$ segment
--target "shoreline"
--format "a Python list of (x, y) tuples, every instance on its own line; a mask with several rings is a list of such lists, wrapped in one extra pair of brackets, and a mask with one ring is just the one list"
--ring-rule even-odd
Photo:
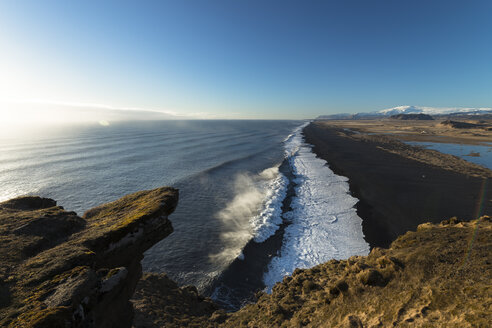
[[(272, 236), (260, 243), (252, 239), (246, 244), (242, 251), (243, 256), (242, 259), (236, 258), (232, 262), (216, 279), (206, 291), (205, 294), (210, 295), (215, 302), (228, 311), (236, 311), (244, 305), (255, 300), (257, 292), (263, 290), (265, 286), (263, 278), (272, 259), (282, 249), (285, 228), (291, 223), (284, 218), (282, 223)], [(282, 202), (282, 216), (291, 210), (291, 206), (292, 199), (295, 195), (295, 188), (294, 175), (291, 169), (288, 158), (285, 158), (279, 168), (280, 173), (284, 175), (288, 180), (287, 193)]]
[[(305, 142), (302, 129), (307, 123), (300, 127), (295, 135), (302, 140), (300, 144), (295, 143), (286, 149), (289, 154), (278, 169), (288, 180), (286, 196), (282, 202), (282, 222), (276, 232), (261, 243), (252, 239), (243, 247), (241, 255), (233, 260), (205, 291), (215, 302), (228, 311), (235, 310), (255, 300), (257, 291), (271, 290), (275, 282), (282, 281), (286, 272), (293, 272), (299, 269), (309, 268), (334, 258), (345, 259), (355, 255), (367, 255), (370, 245), (364, 238), (362, 227), (362, 220), (357, 214), (355, 204), (359, 201), (348, 193), (349, 186), (345, 177), (336, 175), (325, 165), (325, 161), (318, 158), (309, 143)], [(324, 211), (309, 211), (303, 206), (299, 207), (298, 201), (302, 198), (308, 203), (307, 208), (312, 208), (315, 203)], [(324, 219), (324, 215), (329, 215), (334, 220), (327, 223)], [(358, 234), (352, 224), (358, 225)], [(296, 221), (295, 216), (304, 218)], [(324, 240), (324, 244), (319, 244), (319, 240)], [(304, 152), (310, 154), (305, 157)], [(302, 168), (311, 173), (304, 172)]]
[[(483, 215), (492, 213), (492, 202), (485, 186), (491, 179), (492, 170), (484, 169), (476, 169), (477, 165), (466, 162), (449, 155), (440, 156), (438, 152), (405, 145), (388, 135), (383, 136), (353, 137), (358, 135), (339, 127), (327, 126), (319, 122), (311, 122), (303, 131), (306, 142), (313, 145), (313, 152), (320, 158), (324, 159), (335, 174), (348, 177), (351, 194), (360, 200), (356, 206), (358, 215), (362, 218), (364, 237), (371, 247), (388, 247), (391, 242), (406, 231), (415, 230), (419, 223), (430, 222), (436, 223), (454, 216), (467, 220), (475, 219), (479, 214)], [(482, 201), (482, 213), (476, 213)], [(388, 150), (388, 140), (392, 147)], [(425, 163), (426, 159), (433, 164)], [(443, 168), (444, 163), (449, 167)]]
[(320, 123), (341, 128), (368, 135), (387, 135), (392, 136), (400, 140), (408, 141), (427, 142), (450, 143), (474, 145), (490, 145), (490, 140), (492, 140), (492, 122), (482, 121), (485, 127), (465, 128), (455, 128), (446, 123), (445, 119), (425, 120), (398, 120), (385, 118), (383, 119), (361, 120), (319, 120)]

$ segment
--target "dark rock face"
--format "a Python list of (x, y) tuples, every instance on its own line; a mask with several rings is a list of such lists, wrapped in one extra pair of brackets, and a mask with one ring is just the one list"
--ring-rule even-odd
[(442, 125), (447, 126), (458, 129), (467, 129), (480, 128), (484, 125), (480, 124), (465, 122), (449, 120), (446, 120), (441, 123)]
[(132, 302), (135, 308), (134, 328), (183, 327), (216, 327), (225, 320), (227, 316), (223, 309), (221, 311), (213, 301), (198, 294), (197, 289), (193, 286), (178, 287), (178, 285), (164, 274), (145, 274), (139, 282), (134, 296)]
[(173, 231), (171, 223), (167, 218), (174, 210), (178, 201), (178, 190), (164, 187), (152, 190), (138, 192), (87, 211), (82, 218), (57, 206), (54, 200), (37, 197), (22, 197), (0, 203), (0, 255), (2, 260), (0, 264), (0, 325), (14, 327), (130, 327), (133, 319), (133, 307), (129, 301), (142, 274), (140, 262), (146, 250)]
[(406, 120), (434, 120), (434, 119), (431, 115), (425, 114), (396, 114), (398, 115), (393, 115), (390, 117), (391, 119)]
[(43, 198), (36, 196), (26, 196), (22, 197), (16, 198), (6, 201), (1, 204), (1, 207), (5, 209), (22, 210), (35, 210), (48, 208), (53, 207), (57, 205), (56, 201), (48, 198)]

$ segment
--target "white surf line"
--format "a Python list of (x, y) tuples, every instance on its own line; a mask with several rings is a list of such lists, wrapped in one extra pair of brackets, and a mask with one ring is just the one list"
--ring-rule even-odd
[(293, 210), (285, 214), (283, 218), (291, 220), (291, 224), (286, 227), (283, 240), (283, 244), (279, 254), (273, 258), (263, 278), (267, 291), (271, 290), (275, 283), (281, 281), (285, 275), (290, 275), (297, 268), (309, 268), (332, 259), (345, 259), (355, 255), (367, 255), (370, 249), (368, 244), (364, 239), (362, 228), (362, 219), (358, 216), (354, 207), (358, 200), (349, 194), (348, 178), (333, 174), (324, 160), (317, 158), (312, 151), (311, 146), (305, 143), (302, 134), (302, 130), (309, 122), (295, 129), (293, 135), (285, 143), (285, 147), (295, 178), (296, 188), (296, 196), (293, 197), (291, 206)]
[(273, 235), (279, 228), (282, 223), (282, 202), (286, 196), (288, 180), (279, 170), (279, 166), (272, 166), (255, 175), (247, 173), (243, 173), (236, 175), (234, 183), (234, 190), (235, 196), (227, 205), (214, 216), (223, 223), (223, 231), (221, 234), (221, 238), (225, 246), (220, 253), (208, 255), (216, 263), (222, 263), (226, 266), (236, 259), (244, 260), (243, 249), (251, 239), (258, 243), (263, 242)]
[(278, 167), (274, 167), (261, 173), (264, 175), (268, 171), (270, 176), (275, 175), (270, 178), (268, 184), (266, 187), (264, 204), (260, 213), (251, 219), (251, 223), (253, 227), (254, 242), (262, 243), (274, 234), (282, 223), (282, 203), (286, 196), (288, 180), (278, 169)]

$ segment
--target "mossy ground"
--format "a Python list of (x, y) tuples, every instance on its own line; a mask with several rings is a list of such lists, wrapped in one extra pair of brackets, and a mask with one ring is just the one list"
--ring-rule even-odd
[[(386, 327), (488, 327), (492, 319), (492, 222), (490, 217), (485, 216), (478, 220), (463, 222), (453, 219), (437, 224), (421, 224), (416, 231), (406, 233), (394, 241), (389, 249), (374, 248), (368, 257), (357, 256), (343, 261), (333, 260), (310, 269), (296, 271), (273, 288), (272, 294), (258, 293), (258, 301), (228, 315), (208, 299), (201, 297), (193, 287), (179, 287), (167, 278), (150, 276), (142, 281), (136, 295), (136, 305), (143, 327)], [(97, 285), (97, 272), (104, 273), (106, 278), (115, 272), (112, 266), (95, 272), (95, 259), (100, 251), (106, 252), (107, 248), (97, 249), (96, 245), (106, 246), (134, 230), (135, 226), (171, 213), (177, 202), (177, 192), (166, 189), (157, 189), (128, 196), (87, 213), (83, 222), (72, 212), (65, 212), (48, 200), (33, 198), (0, 204), (0, 240), (5, 260), (0, 267), (0, 324), (13, 327), (64, 327), (73, 319), (75, 305), (85, 293), (92, 293), (87, 287)], [(41, 248), (31, 256), (15, 246), (26, 245), (43, 237), (45, 233), (59, 235), (48, 250)], [(67, 225), (63, 218), (79, 223), (79, 230), (66, 230)], [(48, 218), (54, 225), (47, 228), (39, 222)], [(172, 204), (165, 209), (160, 208), (166, 202)]]
[[(99, 248), (123, 238), (129, 233), (135, 230), (137, 226), (146, 222), (147, 220), (161, 216), (166, 216), (173, 212), (178, 200), (178, 195), (176, 190), (165, 187), (152, 190), (138, 192), (123, 197), (113, 202), (96, 207), (84, 213), (83, 217), (88, 223), (88, 227), (84, 233), (85, 240), (84, 244), (91, 248)], [(169, 204), (164, 207), (163, 204)]]
[(408, 232), (394, 241), (389, 249), (374, 248), (367, 257), (357, 256), (341, 261), (335, 260), (304, 270), (296, 269), (293, 274), (274, 286), (272, 294), (257, 293), (257, 302), (246, 306), (234, 313), (213, 312), (194, 314), (190, 309), (197, 305), (181, 295), (186, 292), (173, 285), (165, 290), (155, 291), (152, 284), (140, 285), (136, 294), (139, 301), (140, 318), (138, 327), (197, 327), (197, 321), (199, 327), (255, 327), (260, 328), (285, 327), (488, 327), (492, 319), (492, 219), (484, 215), (480, 220), (464, 222), (454, 219), (438, 224), (422, 224), (413, 232)]
[[(25, 327), (70, 327), (76, 319), (74, 313), (79, 312), (82, 307), (81, 303), (83, 299), (99, 298), (100, 278), (97, 272), (106, 269), (109, 278), (114, 272), (114, 263), (107, 256), (110, 243), (117, 243), (135, 230), (153, 220), (157, 220), (158, 232), (150, 237), (145, 235), (145, 241), (140, 243), (133, 239), (131, 244), (125, 243), (120, 251), (123, 256), (118, 260), (124, 265), (131, 266), (137, 256), (141, 256), (148, 246), (160, 240), (172, 231), (172, 227), (166, 216), (176, 208), (179, 193), (175, 189), (164, 187), (128, 195), (114, 202), (103, 205), (87, 212), (83, 219), (72, 212), (67, 212), (53, 200), (34, 196), (20, 197), (0, 204), (0, 255), (2, 259), (0, 266), (0, 326)], [(83, 306), (86, 312), (97, 312), (99, 299)], [(136, 282), (140, 275), (140, 266), (132, 266), (137, 271), (132, 274)], [(123, 302), (127, 302), (133, 291), (131, 290)], [(124, 257), (127, 252), (133, 255)]]
[(257, 303), (249, 305), (235, 313), (224, 323), (224, 327), (385, 327), (393, 326), (404, 327), (487, 327), (492, 321), (492, 254), (492, 223), (490, 217), (470, 222), (449, 221), (439, 225), (426, 224), (419, 226), (416, 232), (409, 232), (395, 240), (390, 249), (374, 248), (368, 257), (353, 257), (344, 261), (331, 261), (308, 270), (297, 270), (294, 274), (275, 286), (271, 295), (262, 294)]

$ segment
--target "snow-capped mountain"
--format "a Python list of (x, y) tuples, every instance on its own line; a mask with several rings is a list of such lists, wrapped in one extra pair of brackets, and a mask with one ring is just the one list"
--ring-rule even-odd
[(492, 112), (492, 108), (473, 108), (451, 107), (431, 107), (409, 106), (398, 106), (391, 108), (382, 110), (375, 112), (383, 115), (388, 116), (400, 114), (420, 114), (418, 113), (433, 115), (438, 115), (461, 114), (472, 114), (485, 113)]
[(440, 115), (469, 115), (488, 114), (492, 114), (492, 108), (482, 107), (484, 108), (476, 108), (468, 107), (470, 108), (458, 107), (432, 107), (410, 106), (398, 106), (396, 107), (390, 108), (377, 111), (352, 114), (345, 114), (323, 115), (318, 117), (318, 119), (366, 119), (382, 117), (389, 117), (393, 115), (404, 114), (417, 114)]

